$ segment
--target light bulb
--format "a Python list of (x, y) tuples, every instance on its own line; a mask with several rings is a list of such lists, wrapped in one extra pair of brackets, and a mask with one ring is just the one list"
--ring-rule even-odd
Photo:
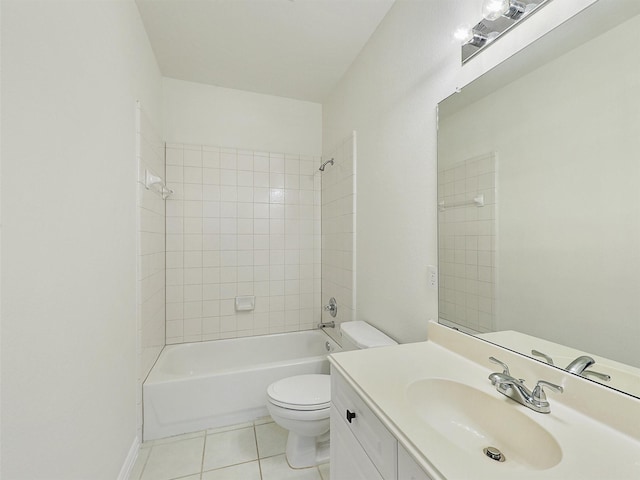
[(492, 32), (491, 32), (486, 35), (487, 41), (487, 43), (493, 42), (499, 35), (499, 33), (495, 31), (494, 31)]
[(463, 24), (458, 26), (453, 35), (456, 40), (463, 44), (469, 42), (473, 37), (473, 32), (471, 26), (467, 24)]
[(482, 8), (483, 17), (487, 20), (492, 21), (496, 20), (509, 11), (510, 7), (510, 0), (484, 0)]

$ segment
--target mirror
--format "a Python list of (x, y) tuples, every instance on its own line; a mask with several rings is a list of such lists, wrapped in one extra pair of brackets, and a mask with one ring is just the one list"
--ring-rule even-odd
[(640, 2), (601, 0), (439, 104), (438, 151), (439, 321), (539, 360), (565, 368), (580, 355), (592, 356), (596, 363), (585, 367), (572, 365), (571, 371), (640, 398), (640, 57), (634, 52), (640, 38)]

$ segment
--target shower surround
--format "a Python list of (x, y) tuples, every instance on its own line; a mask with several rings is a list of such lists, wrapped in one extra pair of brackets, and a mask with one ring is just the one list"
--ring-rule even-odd
[[(198, 145), (168, 144), (166, 150), (166, 175), (168, 186), (176, 192), (166, 203), (166, 343), (171, 344), (311, 329), (320, 320), (321, 256), (320, 220), (321, 216), (319, 157), (233, 149)], [(255, 311), (235, 312), (235, 296), (255, 295)]]
[[(338, 311), (335, 319), (337, 324), (355, 319), (356, 292), (355, 285), (355, 263), (356, 201), (356, 165), (357, 153), (356, 132), (352, 132), (350, 136), (342, 141), (326, 158), (333, 159), (333, 163), (326, 165), (325, 170), (322, 174), (322, 284), (323, 300), (326, 305), (330, 297), (335, 297), (338, 304)], [(327, 311), (323, 311), (323, 321), (334, 320)], [(327, 331), (331, 336), (334, 331)]]

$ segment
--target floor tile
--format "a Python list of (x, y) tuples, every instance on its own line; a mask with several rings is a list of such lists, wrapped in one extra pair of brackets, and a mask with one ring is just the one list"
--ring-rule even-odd
[(285, 453), (286, 443), (288, 435), (288, 431), (275, 423), (266, 423), (268, 424), (258, 425), (255, 427), (257, 439), (259, 457), (262, 458), (281, 454)]
[(257, 450), (255, 438), (254, 428), (250, 427), (226, 432), (207, 435), (206, 442), (203, 471), (205, 471), (251, 461), (257, 459)]
[(258, 461), (250, 462), (205, 472), (202, 475), (202, 480), (259, 480), (261, 479)]
[(330, 465), (329, 463), (325, 463), (318, 466), (322, 479), (323, 480), (330, 480)]
[(305, 469), (291, 469), (288, 465), (286, 461), (285, 455), (280, 455), (259, 460), (260, 462), (262, 473), (262, 480), (322, 480), (320, 476), (318, 468), (314, 467)]
[(182, 440), (164, 444), (154, 445), (151, 450), (141, 478), (143, 480), (169, 480), (184, 476), (200, 473), (201, 469), (204, 443), (205, 438), (202, 436), (197, 438)]

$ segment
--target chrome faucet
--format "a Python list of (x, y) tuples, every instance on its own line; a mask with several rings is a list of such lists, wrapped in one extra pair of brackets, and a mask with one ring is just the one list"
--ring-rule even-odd
[(596, 377), (604, 381), (610, 381), (611, 378), (610, 375), (594, 371), (586, 370), (596, 362), (592, 357), (588, 356), (579, 356), (569, 364), (566, 368), (568, 372), (577, 374), (585, 377), (589, 375)]
[(317, 324), (317, 326), (319, 329), (328, 328), (335, 328), (335, 321), (332, 320), (327, 322), (321, 321), (321, 322)]
[[(610, 375), (586, 369), (595, 364), (595, 360), (591, 357), (587, 356), (579, 356), (574, 360), (565, 368), (568, 372), (577, 374), (584, 377), (591, 376), (595, 377), (603, 381), (610, 381), (611, 377)], [(537, 350), (531, 350), (531, 355), (542, 357), (550, 365), (554, 365), (553, 359), (548, 355)]]
[[(337, 308), (338, 308), (336, 300), (334, 297), (331, 297), (328, 304), (323, 307), (323, 310), (327, 312), (334, 318), (336, 317), (337, 313)], [(318, 328), (322, 329), (325, 328), (335, 328), (335, 320), (328, 321), (324, 321), (320, 320), (322, 321), (318, 324)]]
[(566, 368), (567, 372), (574, 373), (580, 375), (589, 367), (595, 363), (595, 361), (592, 357), (586, 356), (580, 356), (568, 364)]
[(543, 387), (547, 387), (552, 390), (558, 393), (563, 393), (563, 387), (543, 380), (538, 381), (532, 392), (524, 384), (524, 380), (515, 378), (511, 376), (507, 365), (494, 357), (488, 357), (491, 362), (501, 365), (504, 368), (502, 373), (497, 372), (490, 374), (488, 378), (495, 387), (497, 391), (523, 405), (539, 413), (550, 413), (550, 405), (548, 401)]

